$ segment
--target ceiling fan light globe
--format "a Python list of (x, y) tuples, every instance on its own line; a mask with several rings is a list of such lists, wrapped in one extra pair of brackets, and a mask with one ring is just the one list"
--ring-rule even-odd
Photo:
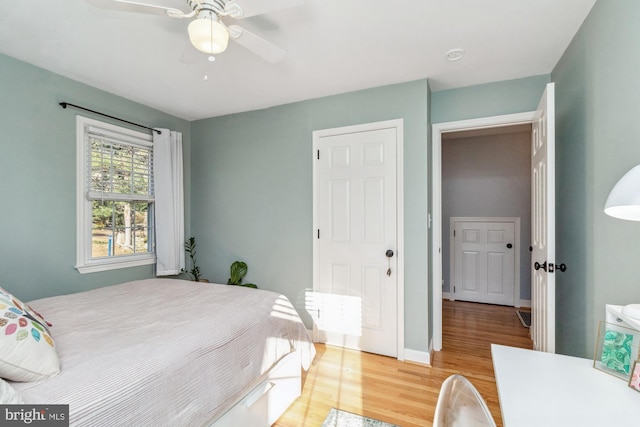
[(189, 38), (193, 46), (200, 51), (210, 54), (218, 54), (224, 52), (227, 47), (229, 39), (229, 34), (227, 30), (222, 24), (215, 20), (208, 18), (200, 18), (191, 22), (188, 27)]

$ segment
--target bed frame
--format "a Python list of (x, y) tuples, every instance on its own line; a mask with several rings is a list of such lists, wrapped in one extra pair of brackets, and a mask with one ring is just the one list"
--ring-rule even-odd
[(209, 427), (234, 427), (241, 426), (264, 427), (271, 426), (301, 394), (302, 381), (301, 358), (299, 351), (294, 351), (283, 358), (267, 372), (247, 394), (240, 398), (236, 404), (212, 423)]

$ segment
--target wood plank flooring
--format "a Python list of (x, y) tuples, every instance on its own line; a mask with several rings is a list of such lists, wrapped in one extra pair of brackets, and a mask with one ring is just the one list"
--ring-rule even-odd
[(498, 306), (445, 300), (443, 304), (443, 351), (434, 353), (431, 366), (399, 361), (393, 358), (320, 344), (316, 344), (317, 356), (305, 379), (302, 395), (274, 425), (278, 427), (320, 427), (330, 409), (334, 407), (405, 427), (432, 425), (435, 407), (441, 384), (451, 374), (462, 373), (476, 386), (486, 401), (499, 427), (502, 423), (489, 344), (494, 343), (530, 349), (529, 329), (522, 326), (516, 315), (513, 307)]

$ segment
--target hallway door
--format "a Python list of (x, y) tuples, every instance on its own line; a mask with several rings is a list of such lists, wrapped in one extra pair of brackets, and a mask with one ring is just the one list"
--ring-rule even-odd
[(475, 302), (514, 306), (514, 299), (516, 280), (516, 259), (519, 259), (519, 243), (516, 238), (516, 230), (520, 229), (519, 218), (459, 218), (451, 218), (451, 228), (453, 232), (451, 275), (452, 279), (454, 299)]

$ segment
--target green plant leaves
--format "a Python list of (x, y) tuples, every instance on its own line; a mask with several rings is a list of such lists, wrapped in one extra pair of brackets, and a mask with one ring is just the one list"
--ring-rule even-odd
[(242, 283), (243, 278), (247, 274), (248, 268), (247, 264), (241, 261), (236, 261), (231, 264), (230, 271), (230, 276), (231, 276), (228, 280), (227, 285), (235, 285), (247, 287), (252, 288), (257, 288), (256, 284), (248, 283)]
[(191, 270), (182, 269), (181, 271), (187, 274), (191, 277), (193, 281), (199, 281), (201, 277), (201, 272), (200, 268), (197, 264), (196, 257), (196, 248), (195, 237), (189, 237), (184, 244), (185, 252), (188, 253), (191, 260), (191, 264), (192, 266)]
[(244, 276), (247, 274), (248, 268), (247, 264), (243, 262), (239, 261), (235, 261), (235, 262), (231, 264), (230, 271), (230, 278), (228, 284), (235, 285), (240, 285)]

